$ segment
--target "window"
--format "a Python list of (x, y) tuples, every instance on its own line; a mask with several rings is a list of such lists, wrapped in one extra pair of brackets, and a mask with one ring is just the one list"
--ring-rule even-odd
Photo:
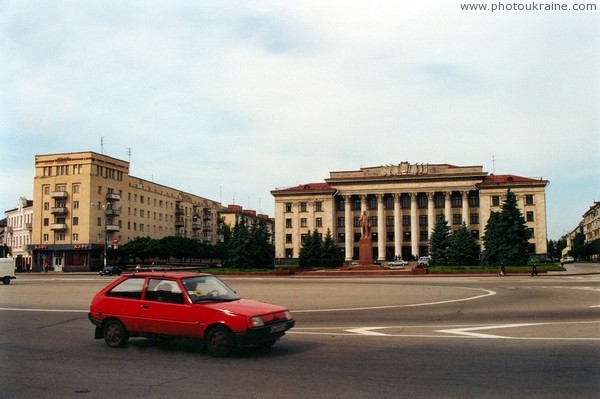
[(525, 205), (534, 205), (534, 196), (530, 194), (526, 194), (528, 195), (525, 195)]
[(462, 215), (460, 214), (453, 214), (453, 224), (456, 225), (461, 225), (462, 223)]
[(418, 208), (423, 209), (427, 208), (428, 206), (428, 198), (426, 194), (424, 193), (419, 193), (417, 196), (417, 200)]
[(78, 202), (77, 200), (73, 202), (73, 209), (79, 209), (79, 200)]
[(292, 243), (292, 234), (287, 234), (285, 235), (286, 239), (286, 243)]
[(373, 227), (377, 227), (378, 225), (378, 220), (376, 216), (370, 216), (369, 218), (371, 226)]
[(411, 232), (409, 231), (404, 231), (403, 236), (403, 241), (411, 241)]
[(529, 222), (533, 222), (534, 220), (534, 212), (532, 211), (527, 211), (526, 214), (526, 221)]
[(387, 232), (387, 241), (389, 242), (393, 242), (395, 238), (395, 235), (393, 231), (389, 232)]
[(475, 213), (471, 213), (470, 216), (470, 223), (471, 225), (475, 224), (479, 224), (479, 214)]
[(434, 196), (434, 204), (435, 208), (444, 208), (445, 206), (445, 195), (442, 193), (435, 193)]
[(315, 219), (315, 226), (318, 227), (323, 227), (322, 218), (319, 217)]
[(345, 242), (345, 233), (338, 233), (338, 242), (342, 243)]
[(293, 249), (291, 248), (286, 248), (285, 251), (285, 257), (288, 258), (293, 258), (294, 254)]
[(77, 233), (73, 233), (72, 237), (72, 241), (74, 242), (78, 242), (78, 235)]
[(285, 206), (285, 212), (292, 212), (292, 203), (286, 203)]
[(73, 193), (75, 194), (79, 193), (80, 189), (80, 185), (78, 184), (74, 184), (73, 187)]
[(384, 204), (385, 208), (389, 210), (393, 210), (394, 208), (394, 197), (390, 195), (386, 195), (384, 198)]
[(337, 222), (337, 227), (345, 227), (345, 217), (338, 217)]
[(300, 205), (300, 212), (307, 212), (307, 202), (301, 202)]
[(44, 242), (48, 242), (49, 238), (49, 236), (46, 232), (44, 235), (43, 233), (43, 240)]
[[(146, 291), (144, 299), (146, 300), (153, 301), (183, 304), (184, 302), (184, 296), (176, 281), (161, 279), (150, 279)], [(201, 289), (201, 291), (209, 292), (213, 290), (212, 286)], [(195, 288), (199, 290), (200, 286)], [(214, 289), (217, 288), (216, 284)]]
[(410, 209), (411, 207), (411, 200), (410, 195), (406, 194), (402, 194), (401, 197), (401, 208), (404, 209)]
[(460, 192), (453, 192), (451, 196), (451, 205), (453, 208), (457, 208), (462, 207), (462, 196)]
[(393, 227), (394, 225), (394, 216), (386, 216), (386, 226), (389, 227)]
[(322, 211), (322, 201), (319, 201), (315, 202), (315, 211), (320, 212)]
[(371, 210), (373, 210), (377, 209), (378, 204), (377, 203), (377, 197), (373, 195), (369, 196), (368, 197), (368, 208)]
[(353, 197), (352, 200), (352, 210), (360, 210), (361, 208), (361, 203), (360, 198), (356, 197)]
[(345, 210), (345, 200), (342, 198), (337, 198), (336, 201), (336, 208), (338, 211), (342, 211)]
[(426, 231), (420, 231), (420, 241), (427, 241), (428, 239), (428, 231), (424, 230)]
[(286, 228), (292, 228), (292, 220), (293, 219), (289, 218), (285, 220), (285, 224)]
[(97, 220), (97, 226), (102, 226), (102, 221), (100, 217), (98, 217)]
[(479, 207), (479, 197), (478, 192), (470, 192), (468, 198), (470, 207)]
[(44, 202), (44, 210), (49, 210), (50, 207), (48, 202)]
[(49, 220), (48, 218), (44, 218), (43, 221), (43, 225), (45, 226), (49, 226)]
[(405, 226), (410, 226), (411, 224), (411, 219), (410, 215), (403, 215), (402, 218), (402, 225)]
[(72, 222), (73, 226), (79, 225), (78, 224), (78, 217), (73, 217)]
[(419, 218), (419, 225), (422, 226), (427, 226), (428, 224), (428, 216), (426, 215), (420, 215)]
[(49, 195), (50, 193), (50, 187), (48, 186), (44, 186), (44, 195)]
[(358, 217), (354, 217), (353, 220), (353, 226), (356, 227), (361, 227), (360, 220), (360, 218)]
[(142, 290), (145, 279), (143, 278), (129, 278), (111, 289), (111, 290), (107, 292), (106, 296), (126, 298), (135, 299), (141, 299), (142, 294)]
[(98, 186), (98, 194), (102, 194), (102, 186)]
[(301, 236), (301, 242), (304, 244), (306, 240), (307, 236), (307, 234), (306, 233), (302, 233)]
[(492, 196), (491, 199), (491, 205), (494, 206), (500, 206), (500, 197), (498, 196)]
[(301, 218), (300, 221), (300, 227), (306, 228), (307, 226), (307, 218)]
[(63, 233), (56, 233), (55, 237), (56, 241), (65, 241), (65, 234)]

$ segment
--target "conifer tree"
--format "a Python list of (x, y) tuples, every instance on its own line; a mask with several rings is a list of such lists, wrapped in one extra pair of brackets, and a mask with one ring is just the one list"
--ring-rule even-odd
[(344, 260), (344, 254), (341, 250), (337, 245), (333, 239), (330, 229), (328, 229), (324, 241), (323, 239), (322, 249), (321, 266), (330, 267), (336, 267), (342, 265)]
[(448, 264), (447, 253), (451, 236), (450, 229), (444, 214), (441, 214), (436, 223), (432, 232), (429, 243), (429, 254), (431, 257), (431, 263), (434, 265), (444, 265)]
[(476, 240), (464, 223), (451, 237), (449, 241), (448, 251), (447, 252), (448, 264), (456, 266), (460, 265), (471, 266), (477, 265), (479, 261), (480, 248)]

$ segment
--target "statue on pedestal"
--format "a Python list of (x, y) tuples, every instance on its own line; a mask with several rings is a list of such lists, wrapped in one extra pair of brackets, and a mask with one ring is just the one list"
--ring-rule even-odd
[(371, 222), (369, 217), (366, 211), (363, 211), (362, 216), (361, 214), (360, 221), (361, 229), (362, 233), (361, 238), (370, 238), (371, 236)]

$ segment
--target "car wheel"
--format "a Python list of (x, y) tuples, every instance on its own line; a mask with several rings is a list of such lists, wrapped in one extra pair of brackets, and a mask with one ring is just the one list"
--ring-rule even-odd
[(210, 329), (206, 335), (205, 342), (207, 348), (210, 354), (216, 357), (224, 357), (228, 356), (232, 353), (236, 346), (235, 337), (231, 331), (226, 326), (215, 326)]
[(104, 328), (104, 339), (107, 345), (112, 348), (117, 348), (125, 346), (128, 340), (128, 335), (126, 330), (123, 324), (117, 320), (113, 319), (106, 322)]
[(2, 282), (5, 286), (6, 285), (10, 284), (10, 279), (11, 281), (10, 277), (6, 276), (4, 277), (3, 278)]

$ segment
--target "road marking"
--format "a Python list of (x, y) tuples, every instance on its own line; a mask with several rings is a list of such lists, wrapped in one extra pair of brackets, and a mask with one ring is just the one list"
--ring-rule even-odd
[(471, 297), (448, 300), (441, 301), (420, 303), (400, 305), (391, 305), (377, 306), (363, 307), (341, 308), (319, 309), (313, 309), (299, 310), (291, 309), (293, 313), (333, 312), (348, 311), (369, 310), (388, 309), (397, 308), (414, 307), (427, 306), (450, 303), (460, 302), (478, 299), (494, 295), (496, 295), (497, 292), (481, 288), (455, 287), (451, 287), (468, 290), (483, 291), (486, 293)]
[(389, 334), (379, 333), (372, 330), (388, 328), (386, 327), (366, 327), (364, 328), (360, 328), (347, 330), (345, 331), (363, 335), (376, 336), (386, 336)]
[(0, 310), (9, 311), (35, 312), (60, 312), (81, 313), (88, 313), (89, 311), (90, 310), (85, 310), (63, 309), (38, 309), (18, 308), (0, 308)]
[(521, 324), (492, 325), (491, 326), (475, 327), (461, 328), (455, 329), (439, 330), (435, 330), (436, 332), (453, 334), (470, 336), (480, 338), (509, 338), (511, 337), (495, 335), (475, 333), (471, 331), (476, 331), (494, 329), (509, 328), (529, 326), (535, 325), (541, 323), (523, 323)]

